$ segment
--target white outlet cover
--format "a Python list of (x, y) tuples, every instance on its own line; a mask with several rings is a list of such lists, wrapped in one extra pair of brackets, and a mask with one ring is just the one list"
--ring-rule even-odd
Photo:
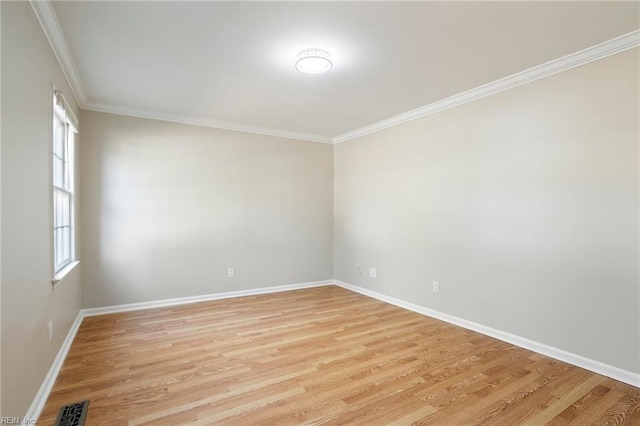
[(48, 324), (47, 328), (48, 336), (48, 340), (50, 343), (53, 337), (53, 324), (51, 320)]
[(234, 269), (235, 268), (231, 267), (229, 269), (228, 267), (227, 273), (227, 277), (234, 277)]
[(369, 271), (369, 276), (373, 278), (376, 278), (377, 274), (376, 268), (370, 268)]
[(439, 282), (437, 281), (433, 281), (433, 285), (432, 290), (434, 293), (438, 293), (439, 291)]

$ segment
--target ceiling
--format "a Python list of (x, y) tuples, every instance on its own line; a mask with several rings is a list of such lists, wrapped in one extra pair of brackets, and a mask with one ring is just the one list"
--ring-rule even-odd
[[(636, 30), (639, 26), (639, 4), (635, 2), (283, 2), (176, 2), (63, 1), (51, 3), (80, 81), (84, 108), (117, 111), (136, 111), (139, 115), (201, 119), (295, 132), (331, 138), (437, 101)], [(334, 68), (325, 75), (303, 75), (294, 68), (294, 57), (302, 48), (321, 47), (334, 56)]]

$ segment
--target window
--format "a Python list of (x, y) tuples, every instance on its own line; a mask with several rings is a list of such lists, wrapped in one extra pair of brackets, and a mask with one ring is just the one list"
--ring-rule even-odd
[(77, 131), (77, 121), (67, 106), (63, 96), (59, 91), (55, 91), (53, 113), (52, 163), (53, 177), (53, 250), (54, 276), (75, 260), (74, 253), (74, 144), (74, 136)]

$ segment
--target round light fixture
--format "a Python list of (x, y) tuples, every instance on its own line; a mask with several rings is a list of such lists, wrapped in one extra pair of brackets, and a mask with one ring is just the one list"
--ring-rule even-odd
[(299, 71), (308, 74), (319, 74), (328, 72), (333, 67), (331, 54), (321, 49), (312, 48), (310, 49), (306, 49), (300, 52), (296, 57), (295, 67)]

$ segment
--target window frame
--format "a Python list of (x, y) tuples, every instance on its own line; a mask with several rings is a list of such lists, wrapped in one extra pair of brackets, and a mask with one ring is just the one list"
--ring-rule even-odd
[[(75, 240), (75, 190), (75, 177), (74, 173), (75, 165), (75, 135), (78, 131), (78, 121), (69, 106), (61, 92), (53, 87), (50, 140), (49, 149), (51, 196), (50, 234), (52, 283), (54, 287), (77, 263)], [(62, 252), (65, 258), (60, 258)]]

